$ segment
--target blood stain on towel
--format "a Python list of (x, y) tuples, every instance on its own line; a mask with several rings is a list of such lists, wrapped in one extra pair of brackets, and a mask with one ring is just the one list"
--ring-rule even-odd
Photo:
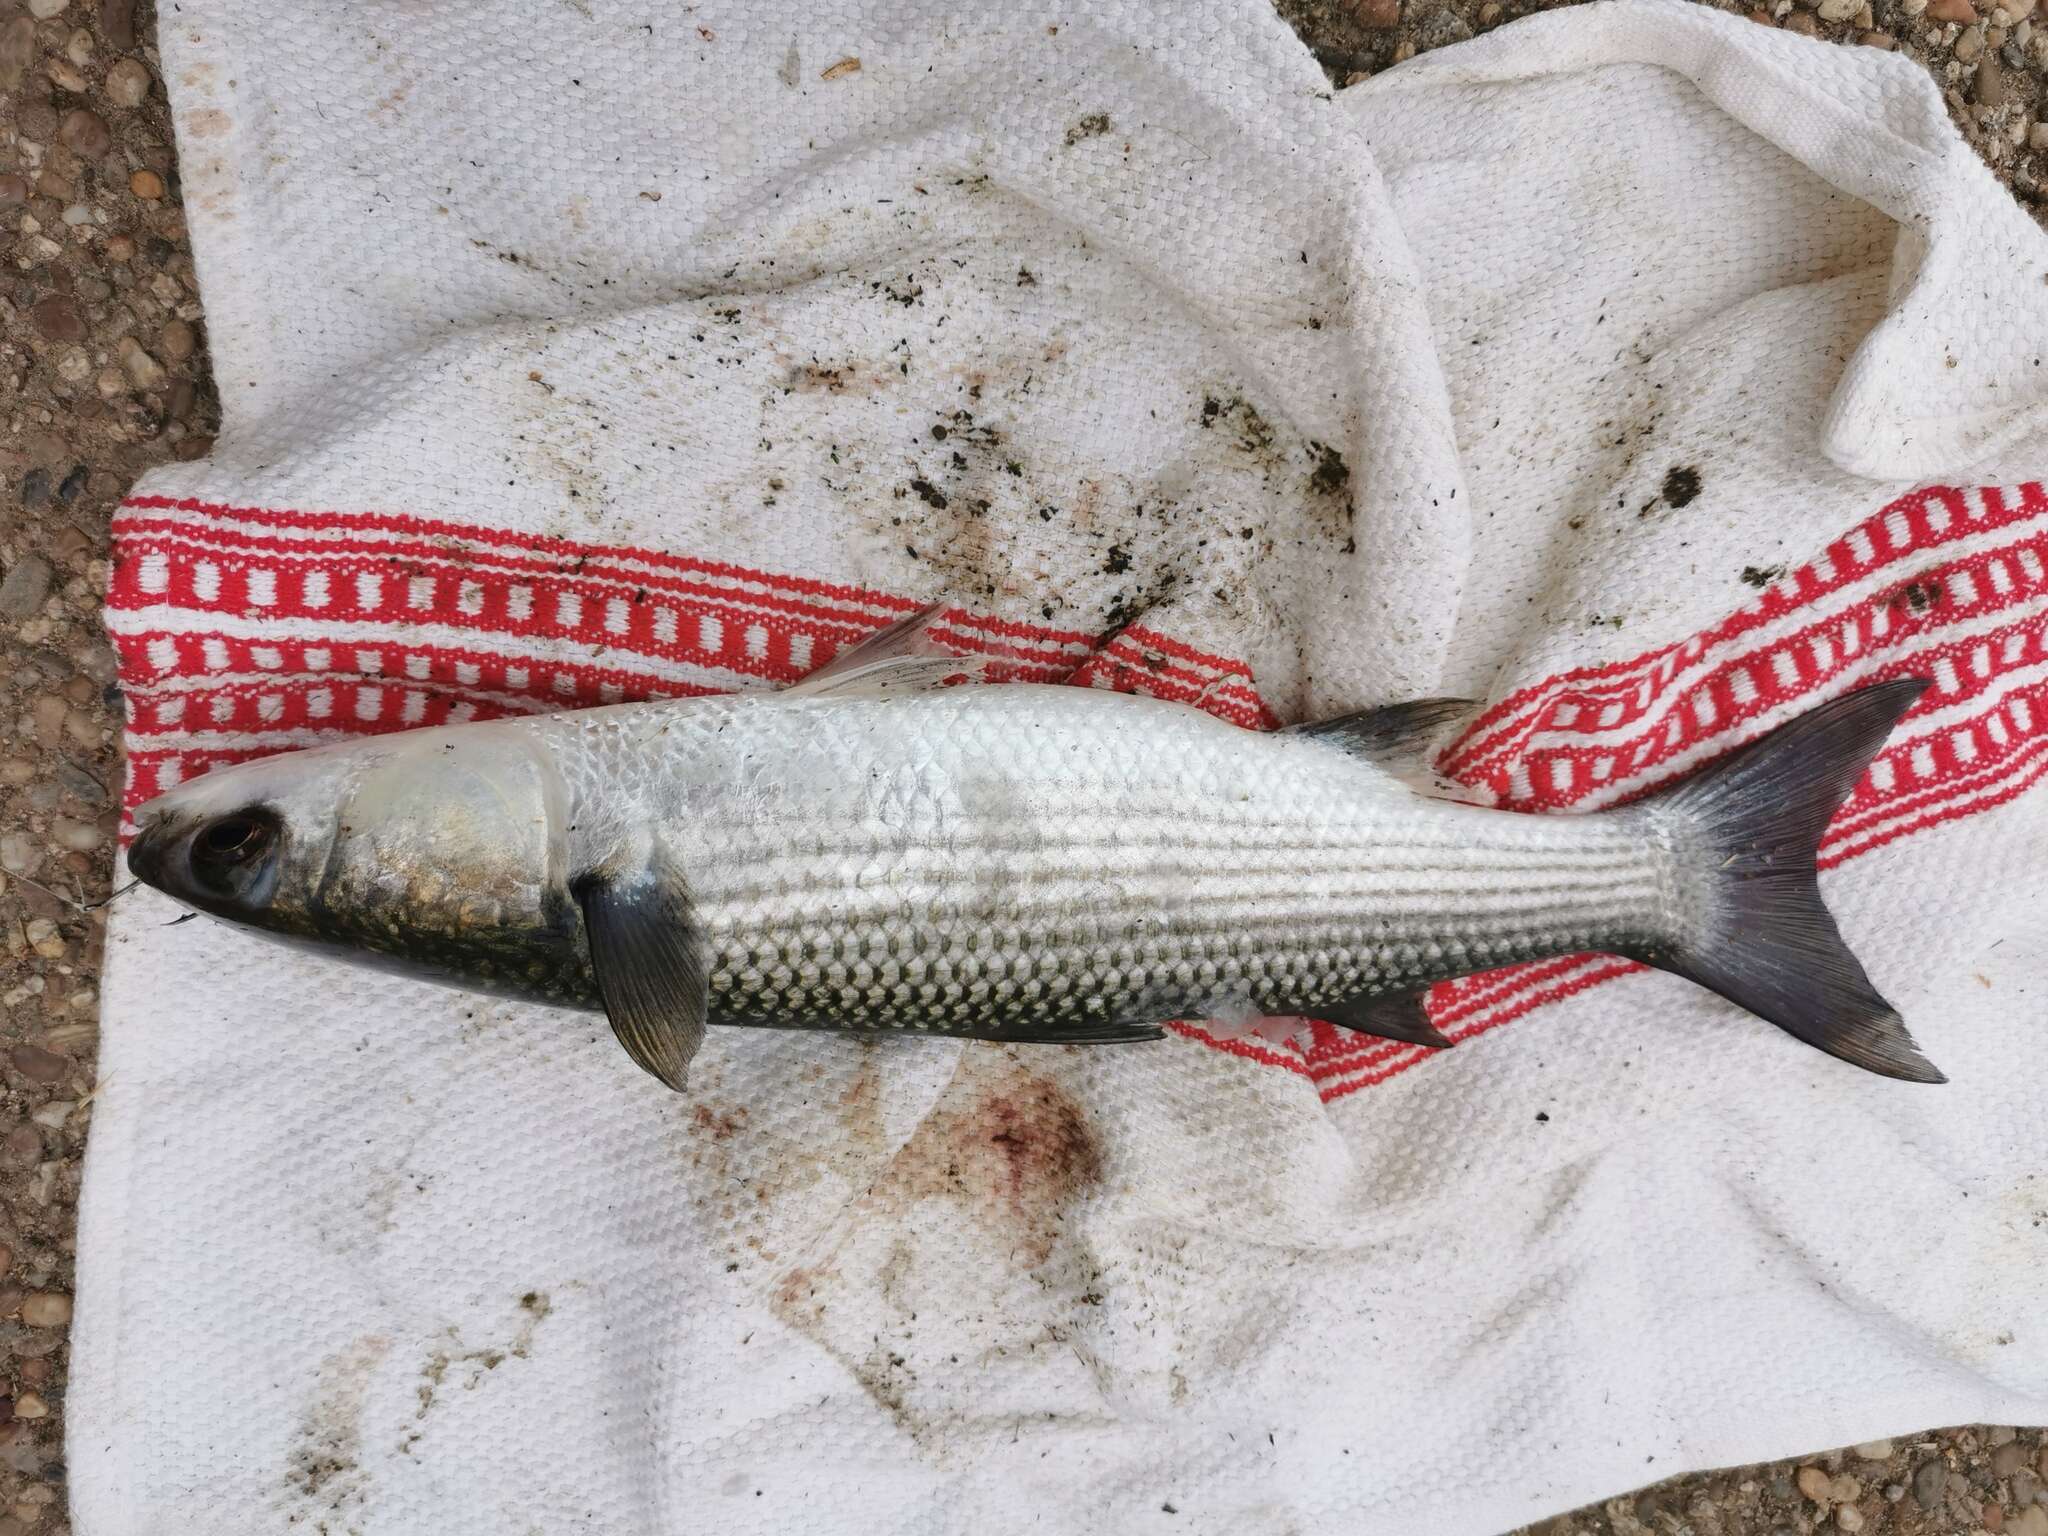
[[(836, 1243), (774, 1277), (764, 1301), (777, 1318), (837, 1360), (900, 1429), (916, 1438), (931, 1426), (912, 1398), (920, 1372), (940, 1357), (919, 1348), (917, 1314), (934, 1244), (972, 1243), (986, 1258), (979, 1280), (988, 1290), (983, 1349), (1019, 1351), (1070, 1343), (1003, 1304), (1023, 1284), (1033, 1296), (1053, 1296), (1055, 1309), (1100, 1302), (1100, 1275), (1070, 1241), (1067, 1215), (1104, 1180), (1105, 1151), (1083, 1107), (1057, 1080), (1025, 1067), (1010, 1051), (980, 1044), (967, 1048), (945, 1093), (862, 1196), (846, 1212)], [(853, 1141), (881, 1135), (878, 1114), (871, 1132), (864, 1120), (879, 1103), (880, 1084), (857, 1080), (840, 1105)]]
[(692, 1126), (699, 1134), (718, 1142), (726, 1141), (743, 1129), (748, 1119), (748, 1110), (743, 1106), (720, 1106), (709, 1103), (699, 1103), (693, 1108)]
[(1063, 1236), (1067, 1208), (1101, 1181), (1104, 1154), (1081, 1106), (1053, 1079), (1037, 1075), (1006, 1056), (985, 1065), (982, 1052), (969, 1051), (954, 1087), (968, 1079), (969, 1092), (957, 1097), (952, 1090), (901, 1151), (874, 1195), (878, 1202), (901, 1210), (934, 1196), (959, 1202), (975, 1221), (1012, 1242), (1010, 1250), (1027, 1268), (1045, 1264)]
[[(297, 1429), (287, 1467), (288, 1490), (312, 1512), (339, 1512), (361, 1502), (369, 1490), (369, 1479), (361, 1464), (363, 1411), (370, 1380), (391, 1347), (388, 1336), (367, 1334), (345, 1349), (325, 1357), (315, 1372), (315, 1392)], [(305, 1517), (294, 1515), (294, 1524)]]

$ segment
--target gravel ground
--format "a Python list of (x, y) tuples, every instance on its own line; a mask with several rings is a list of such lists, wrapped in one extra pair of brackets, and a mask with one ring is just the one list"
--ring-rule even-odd
[[(63, 1417), (76, 1203), (97, 1043), (97, 979), (120, 775), (114, 657), (98, 626), (111, 508), (145, 467), (207, 452), (217, 417), (148, 0), (0, 0), (0, 572), (0, 693), (11, 728), (0, 760), (0, 1058), (0, 1536), (65, 1532)], [(1544, 1524), (1545, 1536), (1776, 1536), (1816, 1532), (2048, 1534), (2048, 1446), (2036, 1431), (1972, 1426), (1767, 1466), (1682, 1478)], [(1761, 22), (1849, 44), (1901, 49), (1933, 72), (1959, 125), (2026, 207), (2048, 224), (2048, 2), (2036, 27), (2033, 1), (1887, 0), (1776, 0), (1766, 9), (1724, 4)], [(1544, 7), (1490, 0), (1276, 0), (1337, 84)]]

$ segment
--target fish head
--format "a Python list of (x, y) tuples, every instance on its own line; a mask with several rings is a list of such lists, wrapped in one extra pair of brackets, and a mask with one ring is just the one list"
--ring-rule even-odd
[(127, 861), (135, 877), (199, 911), (273, 936), (334, 950), (387, 968), (498, 990), (520, 990), (560, 967), (577, 927), (563, 869), (562, 790), (550, 758), (526, 733), (489, 726), (466, 726), (404, 733), (273, 757), (223, 769), (181, 785), (141, 807)]

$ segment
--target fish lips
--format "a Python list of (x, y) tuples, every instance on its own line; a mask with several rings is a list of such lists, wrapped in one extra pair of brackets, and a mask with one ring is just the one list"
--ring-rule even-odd
[(171, 837), (167, 820), (159, 817), (142, 826), (127, 849), (127, 863), (130, 874), (153, 888), (172, 894), (166, 884), (166, 871), (170, 858)]

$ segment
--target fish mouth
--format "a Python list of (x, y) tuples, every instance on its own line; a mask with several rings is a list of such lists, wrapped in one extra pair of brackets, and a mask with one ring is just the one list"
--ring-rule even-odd
[(153, 888), (165, 890), (164, 878), (171, 839), (169, 816), (159, 813), (140, 826), (127, 851), (127, 865), (132, 876)]

